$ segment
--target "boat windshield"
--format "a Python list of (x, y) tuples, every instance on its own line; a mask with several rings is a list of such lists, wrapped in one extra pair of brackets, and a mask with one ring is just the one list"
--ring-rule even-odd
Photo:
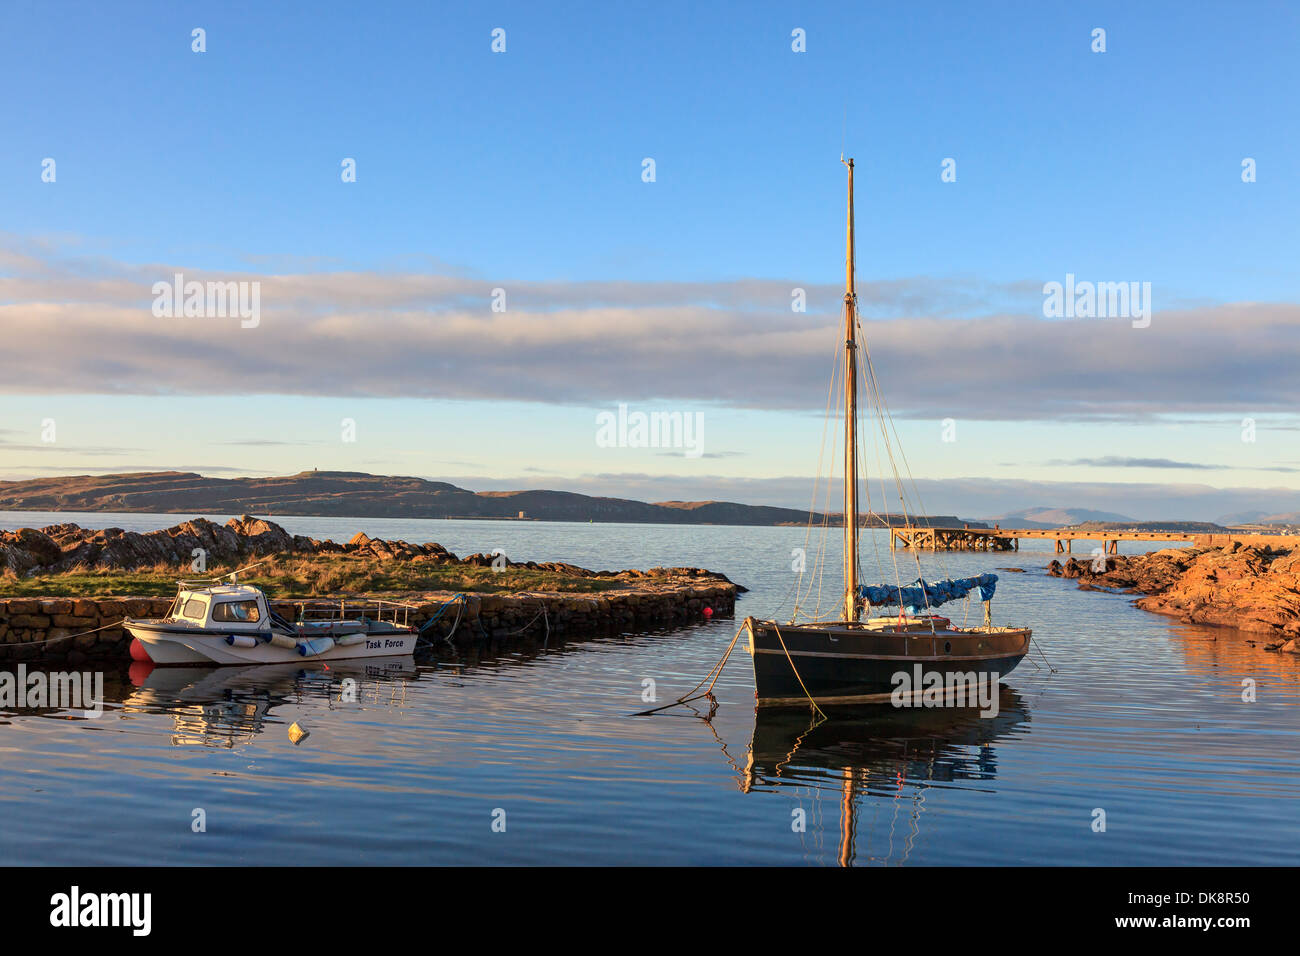
[(185, 601), (179, 610), (177, 616), (192, 620), (203, 621), (206, 617), (208, 604), (205, 599), (197, 597), (191, 597)]
[(232, 601), (222, 602), (215, 605), (212, 616), (214, 621), (229, 622), (254, 623), (260, 621), (260, 613), (256, 599), (244, 601)]

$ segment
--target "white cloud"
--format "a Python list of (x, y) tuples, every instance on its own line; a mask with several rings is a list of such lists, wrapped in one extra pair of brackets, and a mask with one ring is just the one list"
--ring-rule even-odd
[[(213, 273), (181, 266), (132, 266), (102, 258), (65, 258), (43, 243), (0, 249), (0, 390), (12, 393), (253, 394), (451, 398), (571, 403), (664, 400), (778, 409), (822, 409), (837, 336), (836, 288), (767, 280), (690, 283), (618, 282), (523, 282), (416, 273), (346, 272), (285, 274)], [(1291, 414), (1300, 402), (1300, 305), (1245, 303), (1156, 312), (1149, 328), (1135, 330), (1127, 320), (1044, 320), (1032, 284), (983, 285), (976, 281), (920, 279), (861, 285), (864, 314), (893, 316), (863, 322), (885, 396), (899, 417), (978, 419), (1134, 419), (1157, 414)], [(262, 317), (258, 328), (240, 328), (238, 318), (154, 318), (150, 286), (180, 271), (187, 279), (260, 280)], [(810, 312), (792, 313), (789, 292), (797, 284), (809, 289)], [(491, 312), (491, 293), (497, 286), (506, 289), (508, 312)]]

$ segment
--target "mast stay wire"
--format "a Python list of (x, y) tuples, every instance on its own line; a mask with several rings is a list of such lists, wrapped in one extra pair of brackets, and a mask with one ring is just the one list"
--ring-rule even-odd
[[(839, 350), (837, 345), (832, 356), (832, 372), (824, 414), (819, 456), (808, 520), (805, 531), (804, 549), (805, 569), (809, 542), (817, 506), (818, 486), (821, 480), (831, 413), (831, 403), (838, 374), (838, 361)], [(814, 578), (817, 586), (818, 598), (813, 617), (820, 617), (822, 572), (826, 542), (826, 534), (829, 518), (828, 511), (833, 474), (827, 476), (825, 491), (827, 506), (822, 508), (822, 533), (819, 540), (818, 552), (810, 578), (807, 594), (797, 593), (795, 605), (791, 620), (791, 624), (796, 623), (801, 606), (811, 597)], [(801, 585), (805, 571), (800, 571), (796, 582)]]

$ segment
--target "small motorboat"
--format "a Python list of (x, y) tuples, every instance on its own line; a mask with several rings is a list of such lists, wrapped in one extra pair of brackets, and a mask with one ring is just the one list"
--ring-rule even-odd
[(410, 605), (365, 599), (299, 602), (297, 620), (290, 621), (273, 610), (263, 590), (247, 584), (213, 582), (198, 585), (182, 581), (167, 617), (156, 619), (124, 619), (123, 626), (133, 638), (132, 657), (162, 665), (292, 663), (307, 660), (339, 660), (414, 654), (419, 632), (408, 624)]

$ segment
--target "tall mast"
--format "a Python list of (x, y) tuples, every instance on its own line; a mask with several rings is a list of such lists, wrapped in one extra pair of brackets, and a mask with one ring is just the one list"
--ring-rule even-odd
[(845, 164), (848, 170), (848, 205), (846, 255), (846, 290), (844, 299), (845, 329), (845, 460), (844, 506), (845, 536), (844, 560), (845, 600), (845, 621), (857, 621), (857, 535), (858, 531), (856, 437), (857, 375), (855, 335), (856, 317), (853, 176), (854, 161), (851, 157)]

